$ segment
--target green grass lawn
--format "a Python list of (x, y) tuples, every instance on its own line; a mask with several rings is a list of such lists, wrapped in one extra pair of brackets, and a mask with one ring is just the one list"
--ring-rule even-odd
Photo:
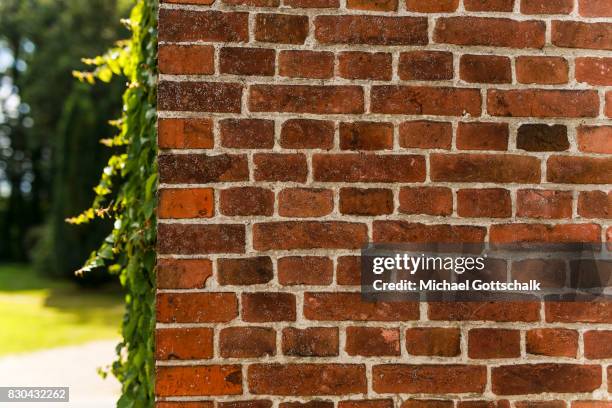
[(53, 280), (36, 274), (28, 265), (15, 265), (0, 265), (0, 356), (68, 345), (73, 345), (95, 340), (119, 338), (119, 330), (123, 312), (123, 296), (115, 289), (84, 289), (69, 281)]

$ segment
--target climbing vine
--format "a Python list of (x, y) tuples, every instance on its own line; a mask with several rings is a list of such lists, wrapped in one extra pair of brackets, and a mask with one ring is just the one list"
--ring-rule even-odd
[(117, 136), (101, 141), (116, 151), (104, 169), (99, 183), (95, 188), (96, 196), (91, 207), (68, 221), (75, 224), (86, 223), (94, 219), (111, 217), (114, 221), (114, 228), (98, 249), (90, 257), (78, 273), (84, 273), (95, 268), (105, 267), (112, 273), (118, 275), (121, 283), (126, 289), (126, 310), (122, 326), (123, 341), (117, 345), (117, 360), (113, 363), (111, 371), (122, 384), (122, 395), (118, 403), (118, 407), (148, 407), (154, 405), (154, 377), (155, 270), (157, 162), (156, 133), (157, 45), (157, 0), (136, 0), (128, 20), (123, 21), (132, 33), (131, 39), (119, 42), (104, 55), (83, 61), (95, 68), (90, 72), (74, 72), (75, 76), (82, 81), (93, 83), (97, 80), (108, 82), (116, 75), (127, 78), (127, 87), (123, 97), (123, 110), (121, 118), (113, 122), (119, 130)]

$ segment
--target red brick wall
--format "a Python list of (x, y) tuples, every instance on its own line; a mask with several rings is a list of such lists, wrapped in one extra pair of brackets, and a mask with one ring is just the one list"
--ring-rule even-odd
[(160, 407), (279, 408), (386, 408), (567, 407), (612, 407), (612, 304), (468, 303), (464, 304), (366, 303), (359, 298), (358, 250), (365, 241), (388, 242), (471, 240), (502, 242), (521, 240), (611, 240), (612, 126), (612, 0), (168, 0), (160, 6), (159, 163), (160, 172), (157, 364), (156, 391)]

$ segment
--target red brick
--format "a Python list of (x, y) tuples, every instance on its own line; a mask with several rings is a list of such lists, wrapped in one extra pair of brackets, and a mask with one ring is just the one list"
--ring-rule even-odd
[(566, 405), (564, 401), (560, 401), (519, 401), (515, 402), (516, 408), (566, 408)]
[(275, 69), (275, 49), (253, 48), (224, 47), (219, 51), (220, 67), (220, 72), (223, 74), (246, 75), (270, 76), (274, 75)]
[(524, 224), (516, 223), (514, 224), (497, 224), (490, 227), (489, 239), (493, 243), (527, 243), (531, 242), (540, 243), (545, 243), (600, 242), (601, 226), (594, 224), (560, 224), (556, 225), (534, 224)]
[(524, 14), (569, 14), (573, 11), (574, 0), (521, 0), (520, 11)]
[(158, 402), (155, 404), (155, 408), (214, 408), (214, 402), (210, 401), (203, 401), (169, 402)]
[(354, 400), (340, 401), (338, 404), (338, 408), (393, 408), (394, 404), (392, 399), (379, 399), (375, 400)]
[(522, 56), (516, 58), (516, 74), (518, 82), (526, 84), (564, 84), (568, 82), (569, 76), (569, 66), (567, 60), (561, 57), (544, 57)]
[(612, 154), (612, 126), (579, 126), (577, 130), (577, 137), (578, 147), (580, 151), (594, 153)]
[(253, 112), (284, 112), (330, 114), (355, 114), (364, 112), (364, 96), (362, 87), (346, 85), (330, 86), (284, 85), (252, 85), (250, 89), (249, 102), (249, 109)]
[(579, 11), (580, 15), (587, 17), (612, 17), (612, 2), (609, 0), (579, 0)]
[(468, 55), (461, 56), (460, 65), (460, 78), (464, 81), (471, 83), (512, 83), (512, 71), (510, 59), (508, 57), (489, 55)]
[(526, 332), (526, 350), (528, 354), (540, 355), (554, 357), (563, 357), (576, 358), (578, 349), (578, 334), (575, 330), (565, 329), (532, 329)]
[(289, 286), (294, 285), (328, 285), (332, 283), (333, 273), (333, 263), (331, 259), (325, 257), (305, 256), (293, 256), (278, 259), (278, 279), (280, 284)]
[(163, 74), (192, 74), (207, 75), (214, 74), (215, 70), (214, 65), (214, 48), (210, 46), (178, 45), (164, 45), (159, 47), (158, 58), (159, 71)]
[(347, 0), (347, 8), (352, 9), (374, 11), (396, 11), (398, 4), (398, 0)]
[(348, 355), (355, 356), (364, 356), (368, 357), (377, 356), (398, 356), (401, 354), (400, 347), (400, 336), (399, 329), (392, 329), (372, 327), (346, 327), (346, 351)]
[(297, 8), (339, 8), (339, 0), (283, 0), (283, 4), (290, 7)]
[(612, 331), (600, 330), (590, 330), (584, 333), (584, 354), (587, 359), (608, 359), (612, 358)]
[(321, 79), (333, 77), (334, 71), (334, 54), (331, 52), (322, 52), (293, 50), (284, 50), (279, 53), (279, 74), (286, 77), (307, 78), (319, 78)]
[(217, 406), (220, 408), (272, 408), (272, 401), (268, 400), (248, 400), (246, 401), (241, 401), (217, 402)]
[(389, 123), (371, 122), (365, 122), (344, 122), (340, 123), (340, 148), (344, 150), (384, 150), (393, 148), (393, 124)]
[(213, 4), (215, 0), (162, 0), (161, 3), (169, 3), (176, 4), (181, 3), (185, 4), (202, 5), (209, 5)]
[(405, 86), (389, 85), (382, 85), (380, 86), (372, 86), (371, 93), (371, 113), (398, 114), (423, 115), (462, 116), (466, 113), (478, 117), (481, 113), (481, 95), (478, 89), (442, 87)]
[(332, 190), (320, 189), (292, 188), (283, 189), (279, 194), (279, 215), (286, 217), (319, 217), (327, 215), (332, 212), (334, 207), (333, 198), (333, 194)]
[(274, 14), (266, 14), (262, 13), (256, 15), (255, 37), (256, 41), (265, 42), (291, 44), (303, 44), (308, 34), (308, 17), (300, 15)]
[(276, 354), (276, 334), (274, 329), (261, 327), (228, 327), (222, 329), (219, 334), (219, 352), (222, 358), (247, 358), (262, 357), (268, 355), (272, 356)]
[(427, 13), (448, 13), (453, 12), (457, 10), (459, 4), (459, 0), (406, 0), (406, 6), (407, 10), (416, 12)]
[(550, 182), (574, 184), (608, 184), (612, 183), (612, 158), (606, 158), (580, 157), (564, 156), (551, 156), (547, 162), (547, 180)]
[(350, 188), (340, 188), (340, 198), (339, 209), (342, 214), (361, 215), (366, 215), (370, 216), (377, 215), (392, 214), (394, 206), (392, 190), (386, 189), (372, 189)]
[(337, 270), (336, 268), (337, 283), (340, 285), (359, 285), (361, 281), (361, 258), (356, 256), (340, 256), (337, 261)]
[(280, 144), (283, 148), (292, 149), (330, 149), (333, 147), (334, 135), (334, 123), (330, 121), (303, 119), (291, 119), (283, 122), (281, 133)]
[(530, 302), (520, 301), (518, 302), (431, 302), (429, 304), (428, 316), (430, 320), (461, 321), (485, 321), (508, 322), (536, 322), (540, 320), (540, 302)]
[(399, 212), (407, 214), (423, 214), (437, 216), (447, 216), (452, 214), (453, 204), (453, 198), (451, 190), (445, 187), (404, 187), (400, 189), (399, 200)]
[(159, 189), (158, 214), (159, 218), (211, 218), (214, 214), (214, 196), (213, 189)]
[(509, 401), (507, 400), (487, 401), (485, 400), (473, 400), (471, 401), (458, 401), (457, 408), (510, 408), (511, 406)]
[(521, 356), (520, 337), (520, 331), (507, 329), (492, 329), (478, 328), (469, 330), (468, 339), (468, 354), (471, 359), (477, 359), (519, 358)]
[[(612, 402), (608, 401), (573, 401), (572, 404), (572, 408), (612, 408)], [(612, 371), (609, 367), (608, 370), (610, 372)]]
[(313, 176), (315, 181), (330, 182), (419, 182), (425, 181), (425, 160), (423, 156), (415, 155), (383, 155), (361, 154), (314, 154), (313, 159)]
[(431, 154), (430, 159), (431, 172), (430, 176), (433, 181), (462, 182), (533, 183), (539, 183), (541, 178), (540, 173), (540, 162), (538, 158), (518, 155), (486, 154)]
[(359, 51), (351, 52), (339, 52), (338, 59), (338, 67), (340, 77), (350, 79), (390, 80), (392, 76), (392, 59), (391, 54), (381, 52), (377, 53), (357, 52)]
[(586, 323), (612, 323), (612, 302), (601, 302), (545, 302), (546, 322), (560, 322), (573, 323), (577, 322)]
[(240, 5), (256, 7), (277, 7), (281, 4), (279, 0), (223, 0), (223, 3), (230, 5), (236, 5), (240, 6)]
[(599, 98), (596, 91), (588, 90), (547, 90), (539, 89), (505, 90), (492, 89), (487, 92), (487, 108), (489, 113), (494, 116), (529, 117), (539, 117), (543, 118), (554, 117), (566, 118), (596, 117), (599, 112)]
[(232, 216), (250, 216), (259, 215), (272, 216), (274, 208), (274, 193), (270, 190), (258, 187), (237, 187), (226, 189), (220, 191), (220, 211), (223, 215)]
[(253, 155), (253, 162), (255, 166), (255, 180), (260, 181), (284, 181), (305, 182), (307, 177), (308, 170), (307, 166), (306, 157), (302, 154), (263, 153)]
[(248, 258), (239, 258), (217, 259), (217, 280), (220, 285), (244, 285), (265, 284), (272, 280), (274, 273), (271, 259), (266, 256)]
[(374, 391), (378, 393), (417, 393), (430, 394), (483, 392), (486, 385), (486, 367), (473, 365), (419, 365), (397, 364), (386, 364), (382, 365), (374, 365), (372, 369), (373, 385)]
[(159, 41), (170, 42), (204, 41), (213, 42), (249, 42), (248, 23), (248, 13), (244, 12), (224, 12), (208, 10), (206, 11), (199, 11), (179, 9), (171, 9), (163, 8), (159, 10)]
[(572, 210), (573, 196), (571, 191), (537, 190), (521, 190), (517, 191), (517, 217), (536, 218), (555, 219), (568, 218), (572, 218)]
[(399, 77), (403, 80), (424, 80), (428, 81), (445, 80), (449, 80), (453, 78), (453, 55), (451, 52), (431, 51), (413, 51), (409, 52), (402, 52), (399, 59), (398, 72)]
[(374, 303), (365, 301), (361, 298), (361, 294), (357, 292), (326, 292), (320, 293), (306, 292), (304, 295), (304, 315), (307, 320), (330, 321), (343, 321), (347, 320), (362, 321), (403, 321), (418, 320), (419, 316), (419, 306), (418, 302), (378, 302)]
[(155, 358), (158, 360), (190, 360), (209, 359), (213, 357), (213, 330), (210, 328), (166, 328), (162, 329), (157, 329), (155, 333)]
[(585, 57), (581, 58), (576, 58), (575, 62), (576, 64), (576, 70), (575, 74), (577, 82), (584, 82), (593, 85), (597, 85), (608, 86), (612, 85), (612, 58), (598, 58)]
[(399, 143), (400, 147), (426, 149), (451, 149), (453, 128), (451, 122), (416, 121), (402, 122), (399, 127)]
[(294, 294), (287, 293), (265, 292), (258, 292), (256, 293), (243, 293), (241, 301), (242, 307), (241, 316), (244, 322), (269, 322), (292, 321), (296, 321), (296, 299)]
[(222, 225), (212, 224), (158, 224), (158, 239), (157, 250), (159, 254), (182, 254), (186, 255), (193, 254), (226, 253), (244, 253), (245, 249), (245, 226), (241, 224), (226, 224)]
[(187, 289), (204, 288), (209, 277), (212, 276), (212, 261), (205, 259), (158, 259), (156, 268), (157, 278), (156, 284), (158, 289)]
[(502, 151), (507, 150), (508, 146), (509, 133), (508, 124), (504, 123), (468, 122), (462, 122), (458, 124), (457, 133), (457, 141), (456, 139), (457, 148), (461, 150), (497, 150)]
[(310, 327), (303, 329), (289, 327), (282, 330), (282, 344), (283, 354), (291, 356), (310, 357), (325, 357), (338, 356), (339, 352), (339, 330), (335, 327)]
[(601, 383), (601, 366), (590, 365), (556, 364), (517, 364), (492, 368), (492, 389), (494, 394), (501, 395), (538, 394), (545, 393), (572, 393), (591, 392), (600, 387)]
[(606, 92), (605, 97), (606, 102), (605, 109), (605, 114), (608, 118), (612, 118), (612, 91), (608, 91), (610, 92)]
[(612, 23), (590, 23), (575, 21), (552, 21), (552, 43), (558, 47), (575, 48), (595, 49), (612, 50)]
[(422, 243), (431, 242), (435, 243), (442, 242), (450, 243), (455, 242), (468, 243), (478, 243), (483, 241), (487, 229), (483, 227), (460, 225), (428, 225), (406, 221), (388, 221), (378, 220), (373, 222), (373, 241), (384, 243)]
[(180, 149), (184, 148), (191, 149), (208, 149), (214, 147), (213, 125), (211, 119), (159, 119), (158, 124), (158, 145), (160, 149)]
[(578, 201), (578, 213), (581, 217), (592, 218), (610, 218), (612, 215), (612, 192), (596, 191), (585, 191), (580, 193)]
[(206, 366), (156, 366), (155, 394), (160, 397), (173, 396), (192, 396), (235, 395), (242, 394), (242, 374), (240, 365), (210, 365)]
[(568, 138), (566, 126), (562, 125), (532, 124), (522, 124), (518, 129), (516, 143), (517, 149), (521, 149), (527, 151), (564, 151), (568, 150), (570, 146)]
[(489, 188), (487, 189), (462, 189), (457, 191), (457, 212), (460, 217), (477, 218), (506, 218), (512, 216), (512, 201), (509, 191), (501, 188)]
[(222, 146), (231, 148), (262, 149), (266, 148), (271, 149), (274, 145), (274, 121), (270, 120), (252, 119), (226, 119), (219, 121), (219, 128)]
[(280, 408), (334, 408), (334, 402), (325, 400), (315, 399), (316, 400), (311, 400), (307, 402), (299, 402), (295, 401), (291, 402), (281, 402), (279, 405)]
[(428, 41), (428, 27), (427, 18), (415, 17), (399, 17), (364, 15), (328, 15), (326, 16), (316, 16), (315, 21), (315, 37), (318, 42), (324, 44), (358, 44), (381, 45), (426, 45)]
[(461, 355), (460, 344), (461, 334), (459, 329), (455, 328), (431, 328), (415, 328), (407, 329), (406, 334), (406, 348), (409, 354), (419, 356), (455, 357)]
[(200, 323), (229, 322), (238, 316), (238, 305), (235, 293), (208, 293), (159, 293), (157, 296), (157, 321), (161, 323)]
[(442, 17), (437, 20), (434, 35), (434, 41), (438, 43), (447, 43), (459, 45), (508, 47), (513, 48), (543, 48), (545, 44), (545, 24), (541, 21), (519, 21), (503, 18), (465, 17)]
[(514, 7), (514, 0), (464, 0), (464, 6), (467, 11), (486, 11), (509, 12), (513, 11)]
[(158, 86), (158, 109), (169, 111), (223, 112), (230, 113), (241, 113), (242, 85), (237, 83), (205, 82), (183, 81), (179, 82), (161, 81)]
[(257, 223), (253, 225), (253, 244), (255, 249), (260, 251), (273, 250), (312, 249), (318, 248), (331, 249), (359, 249), (367, 240), (367, 228), (365, 224), (336, 221), (321, 222), (311, 221), (285, 221), (287, 222)]

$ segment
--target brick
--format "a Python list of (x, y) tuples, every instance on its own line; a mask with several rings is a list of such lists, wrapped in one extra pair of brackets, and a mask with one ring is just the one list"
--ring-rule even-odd
[(399, 198), (399, 212), (407, 214), (421, 214), (437, 216), (447, 216), (452, 214), (453, 208), (453, 199), (452, 192), (449, 188), (443, 187), (404, 187), (400, 189)]
[(483, 392), (486, 385), (486, 367), (474, 365), (419, 365), (397, 364), (386, 364), (382, 365), (374, 365), (372, 369), (373, 387), (374, 391), (380, 393), (418, 393), (429, 394)]
[(303, 329), (289, 327), (282, 330), (282, 344), (283, 354), (290, 356), (311, 357), (327, 357), (338, 356), (339, 352), (339, 332), (338, 328), (332, 327), (310, 327)]
[(540, 162), (538, 158), (526, 156), (503, 154), (431, 154), (430, 159), (430, 176), (433, 181), (462, 182), (533, 183), (539, 183), (541, 178), (540, 171)]
[(501, 188), (489, 188), (487, 189), (461, 189), (457, 191), (457, 213), (460, 217), (477, 218), (507, 218), (512, 216), (512, 201), (509, 191)]
[(289, 149), (332, 149), (334, 140), (334, 122), (328, 121), (305, 119), (290, 119), (283, 123), (281, 131), (280, 143), (281, 147)]
[(415, 328), (407, 329), (406, 334), (406, 349), (410, 355), (423, 356), (454, 357), (459, 356), (461, 352), (460, 345), (461, 334), (459, 329), (455, 328), (429, 328)]
[(390, 85), (371, 86), (371, 113), (425, 115), (462, 116), (466, 114), (478, 117), (481, 113), (481, 95), (478, 89), (442, 87), (404, 86)]
[(566, 156), (551, 156), (547, 162), (547, 180), (550, 182), (574, 184), (608, 184), (612, 183), (612, 159), (608, 158), (578, 157)]
[(275, 250), (312, 249), (318, 248), (331, 249), (359, 249), (367, 240), (367, 228), (365, 224), (336, 221), (319, 222), (315, 221), (285, 221), (287, 222), (256, 223), (253, 227), (253, 246), (258, 251)]
[(442, 17), (437, 20), (434, 35), (434, 41), (438, 43), (446, 43), (459, 45), (505, 47), (514, 48), (543, 48), (545, 44), (545, 24), (541, 21), (519, 21), (503, 18), (465, 17)]
[(295, 8), (339, 8), (339, 0), (283, 0), (284, 5)]
[(452, 243), (456, 242), (465, 243), (478, 243), (483, 241), (487, 229), (483, 227), (460, 225), (445, 225), (441, 224), (433, 225), (428, 225), (404, 221), (385, 221), (382, 220), (373, 222), (373, 241), (384, 243), (403, 243), (407, 242), (416, 243), (437, 243), (441, 242)]
[(601, 366), (590, 365), (558, 364), (517, 364), (492, 368), (492, 389), (494, 394), (501, 395), (538, 394), (545, 393), (570, 393), (591, 392), (600, 387), (601, 383)]
[(603, 58), (584, 57), (580, 58), (576, 58), (575, 63), (576, 65), (575, 70), (576, 80), (579, 82), (583, 82), (592, 85), (598, 85), (607, 86), (612, 85), (612, 58)]
[(559, 288), (565, 286), (567, 270), (566, 262), (559, 260), (527, 259), (520, 261), (513, 261), (511, 270), (512, 278), (523, 282), (527, 282), (531, 279), (536, 279), (541, 282), (543, 288)]
[(396, 11), (398, 4), (398, 0), (347, 0), (347, 8), (352, 9), (372, 11)]
[(305, 256), (294, 256), (290, 257), (283, 257), (278, 260), (278, 280), (281, 285), (291, 286), (294, 285), (328, 285), (332, 283), (333, 275), (333, 263), (331, 259), (325, 257)]
[[(250, 392), (254, 394), (283, 395), (300, 395), (304, 396), (317, 395), (342, 395), (363, 393), (367, 392), (367, 385), (365, 365), (355, 364), (253, 364), (248, 367), (248, 382)], [(298, 377), (300, 381), (295, 381)]]
[(188, 75), (207, 75), (214, 74), (215, 70), (214, 65), (214, 48), (210, 46), (178, 45), (164, 45), (159, 47), (158, 54), (158, 63), (160, 73), (165, 74)]
[(402, 122), (399, 127), (399, 143), (400, 147), (426, 149), (445, 149), (447, 150), (451, 148), (453, 131), (451, 122), (416, 121)]
[(214, 147), (213, 125), (211, 119), (174, 119), (169, 118), (158, 120), (158, 145), (160, 149), (208, 149)]
[(158, 289), (189, 289), (204, 288), (209, 277), (212, 276), (212, 261), (205, 259), (158, 259), (156, 270), (157, 278), (156, 283)]
[(359, 292), (325, 292), (321, 293), (307, 292), (304, 295), (304, 315), (307, 320), (330, 321), (344, 321), (348, 320), (359, 321), (403, 321), (418, 320), (419, 316), (419, 307), (418, 302), (379, 302), (373, 303), (364, 301)]
[(279, 53), (279, 73), (281, 76), (298, 78), (316, 78), (323, 79), (333, 77), (334, 71), (334, 54), (331, 52), (322, 52), (293, 50), (284, 50)]
[(461, 56), (460, 65), (460, 78), (464, 81), (471, 83), (492, 83), (496, 84), (512, 82), (512, 71), (510, 59), (508, 57), (489, 55), (471, 55), (467, 54)]
[(497, 12), (512, 12), (514, 8), (514, 0), (464, 0), (464, 6), (467, 11), (488, 11)]
[(340, 256), (337, 261), (337, 267), (336, 271), (337, 283), (340, 285), (359, 285), (361, 281), (361, 258), (354, 256)]
[(235, 293), (217, 293), (207, 292), (205, 293), (158, 293), (156, 306), (157, 310), (157, 322), (164, 323), (211, 323), (228, 322), (234, 319), (238, 316), (238, 305)]
[(372, 189), (350, 188), (340, 188), (340, 195), (339, 209), (342, 214), (361, 215), (368, 216), (390, 214), (393, 212), (394, 205), (393, 200), (393, 194), (391, 190), (387, 189)]
[(402, 52), (399, 59), (398, 72), (399, 77), (403, 80), (423, 80), (427, 81), (448, 80), (453, 79), (453, 55), (451, 52), (431, 51), (412, 51), (410, 52)]
[(264, 284), (272, 280), (274, 273), (271, 259), (265, 255), (260, 257), (244, 258), (230, 258), (217, 260), (217, 280), (220, 285), (247, 285)]
[(381, 45), (426, 45), (428, 41), (428, 25), (426, 17), (399, 17), (364, 15), (329, 15), (327, 16), (316, 16), (315, 21), (315, 37), (318, 42), (324, 44), (358, 44)]
[(565, 329), (532, 329), (527, 331), (526, 336), (526, 350), (528, 354), (548, 356), (551, 357), (563, 357), (576, 358), (578, 349), (578, 334), (575, 330)]
[(224, 47), (219, 51), (220, 67), (220, 72), (223, 74), (268, 76), (274, 75), (275, 69), (275, 49), (253, 48)]
[(254, 176), (256, 181), (284, 181), (305, 182), (307, 177), (308, 171), (306, 157), (302, 154), (265, 153), (260, 153), (253, 156), (253, 162), (255, 166)]
[(527, 190), (517, 190), (517, 217), (536, 218), (553, 219), (572, 218), (572, 210), (573, 196), (571, 191), (538, 190), (531, 189)]
[(454, 408), (454, 403), (450, 400), (440, 400), (438, 399), (434, 400), (414, 399), (410, 399), (412, 400), (407, 400), (402, 403), (401, 408)]
[(573, 11), (574, 0), (521, 0), (520, 9), (521, 13), (526, 14), (569, 14)]
[(296, 321), (296, 299), (294, 294), (286, 293), (264, 292), (258, 292), (254, 293), (243, 293), (241, 301), (242, 307), (241, 315), (244, 322), (254, 322), (258, 323), (265, 322)]
[(400, 347), (400, 336), (399, 329), (392, 329), (372, 327), (346, 327), (346, 351), (348, 355), (355, 356), (363, 356), (367, 357), (380, 356), (398, 356), (401, 354)]
[(237, 83), (203, 82), (185, 81), (179, 82), (161, 81), (158, 86), (158, 110), (177, 111), (215, 112), (236, 113), (241, 113), (242, 85)]
[(171, 9), (163, 8), (159, 10), (159, 41), (170, 42), (204, 41), (207, 42), (249, 42), (248, 23), (248, 13), (242, 12), (224, 12), (208, 10), (206, 11), (198, 11), (179, 9)]
[(538, 322), (540, 319), (540, 302), (533, 302), (520, 301), (516, 302), (429, 302), (428, 316), (430, 320), (453, 321), (484, 321), (507, 322)]
[(220, 210), (221, 214), (229, 216), (253, 216), (257, 215), (268, 216), (272, 216), (274, 209), (274, 192), (265, 188), (255, 187), (236, 187), (225, 189), (220, 191)]
[(612, 192), (596, 191), (585, 191), (580, 193), (578, 201), (578, 213), (581, 217), (592, 218), (610, 218), (612, 215)]
[(590, 330), (584, 333), (584, 354), (587, 359), (608, 359), (612, 358), (612, 331), (606, 330)]
[(158, 216), (163, 219), (166, 218), (176, 219), (185, 218), (211, 218), (214, 214), (214, 196), (213, 189), (206, 188), (202, 189), (160, 189), (158, 201)]
[(197, 5), (209, 5), (213, 4), (215, 0), (162, 0), (161, 3), (170, 3), (174, 4), (181, 3)]
[(494, 150), (503, 151), (508, 149), (509, 129), (507, 123), (466, 122), (462, 122), (458, 124), (456, 144), (458, 149), (463, 150)]
[(490, 227), (489, 237), (490, 242), (503, 244), (510, 243), (546, 243), (599, 242), (601, 230), (600, 226), (595, 224), (560, 224), (556, 225), (536, 224), (526, 224), (517, 223), (513, 224), (497, 224)]
[(568, 138), (566, 126), (562, 125), (530, 124), (522, 124), (517, 131), (517, 137), (516, 144), (518, 149), (535, 152), (544, 151), (564, 151), (568, 150), (570, 146)]
[(364, 112), (364, 100), (363, 89), (359, 86), (342, 85), (334, 86), (281, 85), (252, 85), (250, 89), (249, 102), (249, 109), (253, 112), (284, 112), (330, 114), (355, 114)]
[(608, 118), (612, 118), (612, 91), (608, 92), (606, 92), (605, 97), (606, 102), (605, 109), (605, 114)]
[(313, 159), (313, 177), (315, 181), (330, 182), (419, 182), (425, 181), (425, 160), (423, 156), (415, 155), (383, 155), (361, 154), (314, 154)]
[(280, 408), (334, 408), (334, 402), (330, 401), (315, 399), (316, 400), (311, 400), (307, 402), (281, 402), (279, 405)]
[(489, 113), (494, 116), (527, 117), (553, 118), (555, 117), (564, 118), (597, 117), (599, 109), (599, 99), (596, 91), (588, 90), (537, 90), (533, 89), (513, 90), (502, 90), (492, 89), (487, 92), (487, 108)]
[(569, 78), (569, 66), (567, 60), (561, 57), (543, 57), (521, 56), (516, 58), (516, 74), (518, 83), (531, 84), (564, 84), (568, 82)]
[(273, 328), (255, 327), (229, 327), (222, 329), (219, 333), (219, 352), (222, 358), (251, 358), (267, 356), (272, 356), (276, 354), (276, 334)]
[(510, 402), (507, 400), (490, 401), (482, 400), (474, 400), (470, 401), (458, 401), (457, 408), (510, 408)]
[(265, 148), (270, 149), (274, 146), (274, 121), (270, 120), (252, 119), (225, 119), (218, 122), (222, 146), (230, 148), (249, 149)]
[(160, 397), (171, 396), (203, 396), (226, 395), (235, 395), (242, 394), (242, 374), (240, 365), (204, 365), (200, 366), (156, 366), (155, 394)]
[(579, 0), (579, 12), (581, 16), (590, 17), (612, 17), (612, 3), (608, 0)]
[(392, 59), (391, 54), (382, 52), (376, 53), (359, 52), (357, 51), (352, 52), (346, 51), (338, 54), (338, 62), (339, 76), (343, 78), (352, 79), (391, 80), (392, 76)]
[(612, 154), (612, 126), (579, 126), (577, 130), (577, 137), (578, 147), (580, 151), (594, 153)]
[(180, 254), (184, 255), (195, 254), (230, 253), (244, 253), (245, 249), (245, 226), (240, 224), (226, 224), (222, 225), (212, 224), (158, 224), (158, 239), (157, 250), (159, 254)]
[(283, 189), (279, 194), (279, 206), (278, 210), (280, 215), (284, 217), (319, 217), (327, 215), (332, 212), (334, 207), (333, 198), (333, 194), (332, 190), (320, 189), (292, 188)]
[(612, 302), (601, 302), (548, 302), (544, 303), (547, 322), (558, 322), (573, 323), (577, 322), (586, 323), (612, 323)]
[(281, 4), (279, 0), (223, 0), (223, 3), (234, 6), (236, 5), (240, 6), (241, 5), (245, 6), (260, 7), (277, 7)]
[(211, 401), (190, 401), (188, 402), (158, 402), (155, 404), (155, 408), (214, 408), (214, 403)]
[(612, 50), (612, 23), (590, 23), (575, 21), (552, 21), (552, 43), (558, 47), (573, 48), (595, 49)]
[(473, 359), (490, 359), (513, 358), (518, 358), (521, 356), (520, 335), (520, 330), (477, 328), (469, 330), (468, 337), (468, 356)]
[(340, 123), (340, 148), (343, 150), (385, 150), (393, 148), (393, 124), (389, 123), (371, 122), (362, 122), (344, 122)]
[(375, 400), (354, 400), (340, 401), (338, 404), (338, 408), (393, 408), (394, 404), (392, 399), (379, 399)]
[(453, 12), (457, 10), (459, 4), (459, 0), (406, 0), (406, 6), (407, 10), (416, 12), (425, 13), (448, 13)]
[(272, 408), (272, 401), (268, 400), (249, 400), (247, 401), (240, 401), (218, 402), (217, 404), (219, 408)]
[(308, 17), (300, 15), (274, 14), (266, 14), (262, 13), (256, 15), (255, 26), (255, 40), (262, 42), (293, 44), (303, 44), (308, 36)]
[(558, 401), (517, 401), (515, 404), (516, 408), (566, 408), (565, 402), (557, 400)]
[[(611, 408), (612, 406), (612, 402), (608, 401), (573, 401), (572, 404), (572, 408)], [(611, 371), (609, 367), (608, 369), (609, 373)]]
[(213, 357), (213, 330), (209, 328), (166, 328), (162, 329), (157, 329), (155, 333), (155, 358), (158, 360), (190, 360), (209, 359)]

